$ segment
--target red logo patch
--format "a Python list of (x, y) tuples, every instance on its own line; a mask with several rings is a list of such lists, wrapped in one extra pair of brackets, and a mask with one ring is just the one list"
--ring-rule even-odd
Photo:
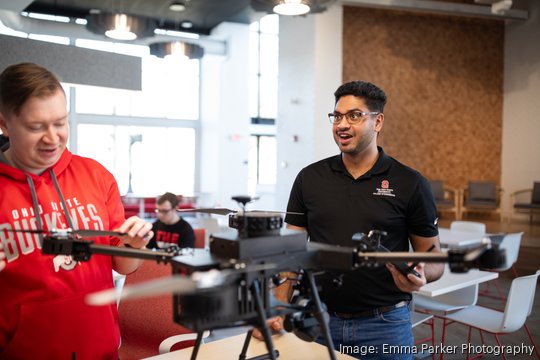
[(390, 188), (389, 187), (389, 183), (388, 180), (383, 180), (381, 183), (381, 188), (386, 189)]

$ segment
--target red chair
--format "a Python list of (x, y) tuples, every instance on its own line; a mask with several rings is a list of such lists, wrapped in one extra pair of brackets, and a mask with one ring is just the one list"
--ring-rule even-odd
[[(158, 355), (161, 342), (169, 337), (181, 334), (193, 333), (192, 331), (175, 323), (173, 319), (173, 313), (172, 294), (131, 300), (121, 300), (119, 304), (119, 322), (121, 338), (121, 345), (119, 351), (120, 359), (124, 360), (139, 359)], [(125, 287), (158, 278), (172, 276), (172, 270), (169, 264), (160, 264), (147, 259), (136, 272), (126, 276)], [(180, 347), (174, 346), (173, 350), (194, 345), (194, 341), (182, 342)]]
[(193, 228), (195, 235), (195, 242), (194, 247), (197, 248), (205, 248), (206, 240), (206, 229), (202, 228), (195, 228), (194, 230)]
[(128, 218), (132, 216), (139, 216), (140, 210), (140, 205), (139, 200), (138, 198), (123, 196), (122, 195), (121, 199), (125, 212), (125, 217)]
[(155, 212), (157, 198), (155, 197), (145, 197), (143, 201), (144, 203), (144, 217), (147, 218), (157, 218), (157, 216)]

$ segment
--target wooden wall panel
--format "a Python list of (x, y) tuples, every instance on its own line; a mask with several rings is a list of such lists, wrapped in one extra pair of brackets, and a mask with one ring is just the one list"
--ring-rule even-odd
[(385, 113), (385, 123), (378, 142), (388, 153), (404, 163), (420, 171), (429, 179), (443, 179), (447, 185), (464, 188), (469, 180), (493, 180), (500, 184), (501, 164), (504, 35), (504, 23), (500, 21), (421, 14), (407, 12), (356, 7), (344, 7), (343, 60), (343, 81), (366, 80), (380, 86), (389, 97)]

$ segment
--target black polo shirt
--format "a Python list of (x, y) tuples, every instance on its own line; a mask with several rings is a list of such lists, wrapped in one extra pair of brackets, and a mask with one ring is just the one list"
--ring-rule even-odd
[[(418, 172), (402, 164), (384, 153), (383, 149), (379, 147), (379, 157), (373, 168), (356, 180), (346, 170), (340, 154), (314, 163), (301, 170), (296, 178), (291, 191), (287, 211), (304, 213), (304, 215), (287, 215), (285, 221), (289, 224), (304, 227), (308, 230), (310, 241), (347, 246), (355, 246), (352, 240), (352, 235), (359, 232), (367, 234), (372, 229), (385, 231), (389, 234), (381, 241), (384, 246), (393, 251), (409, 251), (409, 234), (432, 238), (438, 234), (436, 223), (436, 208), (428, 181)], [(397, 303), (403, 300), (411, 300), (411, 294), (402, 292), (396, 287), (389, 271), (383, 265), (376, 268), (364, 268), (344, 273), (328, 271), (317, 279), (318, 285), (322, 288), (320, 295), (330, 311), (352, 313)]]

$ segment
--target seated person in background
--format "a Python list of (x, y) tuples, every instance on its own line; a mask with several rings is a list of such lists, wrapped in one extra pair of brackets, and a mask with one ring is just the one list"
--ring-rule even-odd
[(182, 248), (188, 247), (193, 248), (195, 241), (195, 235), (191, 225), (178, 215), (177, 209), (179, 201), (177, 195), (167, 192), (157, 199), (156, 210), (158, 216), (158, 220), (154, 222), (153, 227), (154, 236), (147, 245), (147, 248), (161, 248), (173, 245), (177, 245)]

